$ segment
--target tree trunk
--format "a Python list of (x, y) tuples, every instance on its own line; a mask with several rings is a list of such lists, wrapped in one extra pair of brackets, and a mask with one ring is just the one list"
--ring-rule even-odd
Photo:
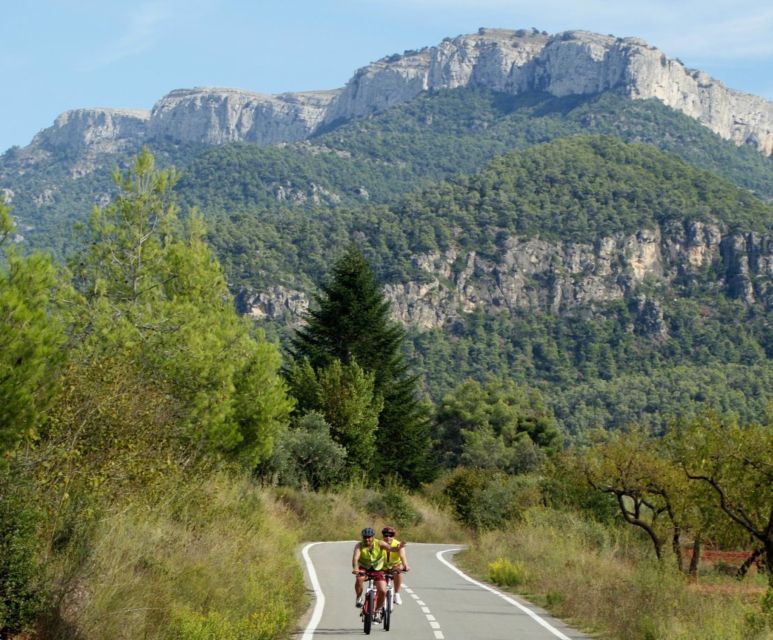
[(693, 542), (692, 555), (688, 571), (688, 575), (691, 582), (697, 582), (698, 578), (698, 571), (702, 546), (701, 536), (697, 534)]
[(744, 561), (740, 566), (737, 571), (735, 576), (737, 580), (742, 580), (747, 574), (749, 569), (764, 553), (764, 547), (761, 547), (754, 550)]
[(673, 529), (672, 542), (672, 547), (675, 557), (677, 567), (680, 572), (684, 572), (684, 562), (681, 544), (680, 527), (676, 524)]

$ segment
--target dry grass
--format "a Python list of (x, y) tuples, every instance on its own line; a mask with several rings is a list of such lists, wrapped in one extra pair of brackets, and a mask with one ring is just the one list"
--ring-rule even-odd
[(478, 576), (487, 577), (489, 563), (501, 558), (521, 563), (527, 568), (528, 580), (520, 589), (521, 594), (548, 608), (558, 616), (588, 631), (599, 633), (602, 637), (624, 640), (761, 640), (773, 637), (773, 630), (765, 628), (755, 584), (741, 591), (706, 590), (689, 584), (683, 575), (651, 560), (647, 551), (631, 529), (608, 530), (599, 525), (568, 514), (532, 508), (524, 522), (504, 532), (494, 532), (482, 535), (471, 551), (461, 558), (464, 565)]
[(200, 478), (192, 484), (170, 483), (166, 497), (153, 504), (138, 502), (111, 506), (96, 523), (87, 555), (69, 558), (55, 569), (72, 574), (58, 624), (42, 630), (42, 637), (65, 637), (113, 640), (129, 638), (197, 640), (207, 638), (283, 638), (305, 604), (302, 577), (294, 555), (297, 537), (271, 509), (265, 507), (261, 491), (246, 479), (223, 472)]

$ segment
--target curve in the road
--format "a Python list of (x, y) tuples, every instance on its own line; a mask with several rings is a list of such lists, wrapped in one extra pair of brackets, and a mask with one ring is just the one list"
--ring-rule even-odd
[(539, 624), (554, 635), (561, 640), (571, 640), (570, 638), (554, 627), (536, 613), (507, 595), (497, 590), (490, 586), (475, 580), (467, 575), (442, 556), (443, 554), (460, 550), (458, 549), (447, 549), (436, 553), (437, 559), (459, 575), (464, 579), (480, 588), (495, 594), (508, 603), (516, 607), (529, 616)]

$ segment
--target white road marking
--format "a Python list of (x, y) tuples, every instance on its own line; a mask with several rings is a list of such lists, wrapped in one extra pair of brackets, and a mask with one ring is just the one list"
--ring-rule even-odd
[(436, 630), (435, 629), (434, 634), (435, 638), (438, 640), (444, 640), (444, 635), (442, 631)]
[(473, 579), (468, 576), (443, 557), (443, 554), (455, 551), (459, 551), (461, 549), (447, 549), (436, 553), (436, 558), (467, 581), (498, 596), (510, 604), (516, 607), (528, 615), (538, 623), (558, 638), (562, 640), (571, 640), (570, 638), (558, 630), (532, 610), (518, 602), (512, 598), (489, 586)]
[(325, 601), (325, 597), (322, 591), (317, 575), (310, 558), (308, 551), (309, 549), (319, 543), (310, 543), (305, 546), (302, 551), (302, 556), (304, 559), (308, 573), (315, 595), (315, 604), (312, 616), (302, 636), (302, 640), (312, 640), (314, 632), (321, 619)]

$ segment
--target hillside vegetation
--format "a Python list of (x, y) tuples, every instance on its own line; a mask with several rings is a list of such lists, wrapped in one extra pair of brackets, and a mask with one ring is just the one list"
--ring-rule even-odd
[[(740, 148), (718, 137), (692, 119), (653, 100), (633, 101), (611, 91), (597, 96), (557, 98), (540, 94), (510, 96), (480, 89), (462, 88), (428, 94), (367, 119), (343, 123), (302, 143), (271, 148), (238, 143), (210, 149), (199, 145), (176, 145), (162, 140), (148, 141), (160, 165), (175, 164), (184, 175), (179, 188), (182, 203), (200, 206), (206, 214), (260, 209), (334, 207), (359, 207), (370, 203), (386, 203), (421, 186), (459, 174), (476, 173), (497, 155), (569, 136), (594, 133), (611, 135), (626, 141), (646, 143), (676, 155), (695, 166), (711, 171), (767, 200), (773, 196), (773, 161), (750, 148)], [(93, 205), (115, 195), (110, 178), (115, 166), (125, 170), (137, 148), (82, 161), (77, 150), (54, 149), (32, 155), (25, 149), (12, 148), (0, 158), (0, 186), (14, 191), (13, 206), (25, 239), (35, 247), (53, 249), (61, 255), (80, 240), (71, 231), (72, 220), (82, 220)]]
[[(681, 116), (649, 102), (632, 103), (612, 94), (568, 101), (533, 95), (517, 99), (467, 89), (430, 95), (371, 119), (343, 124), (307, 143), (271, 149), (234, 145), (208, 150), (167, 147), (158, 166), (147, 148), (131, 161), (107, 188), (108, 167), (72, 182), (52, 155), (46, 176), (25, 174), (15, 186), (62, 184), (41, 204), (22, 194), (14, 210), (0, 204), (0, 636), (7, 639), (279, 640), (290, 635), (307, 603), (296, 552), (303, 540), (353, 538), (364, 525), (394, 524), (408, 541), (461, 542), (470, 547), (461, 562), (477, 576), (528, 596), (581, 628), (618, 639), (765, 640), (773, 631), (773, 494), (771, 285), (764, 251), (771, 236), (770, 161), (724, 143)], [(746, 272), (720, 255), (699, 265), (665, 263), (671, 276), (629, 281), (622, 296), (573, 306), (508, 308), (478, 304), (438, 328), (424, 330), (395, 323), (383, 286), (432, 282), (421, 256), (456, 254), (438, 286), (452, 287), (473, 254), (496, 266), (512, 237), (567, 247), (667, 228), (679, 231), (699, 222), (745, 246)], [(312, 305), (297, 325), (240, 316), (252, 294), (280, 287), (312, 295)], [(13, 240), (17, 231), (56, 251), (54, 258)], [(741, 554), (743, 565), (700, 560), (708, 552)], [(3, 170), (28, 161), (18, 149), (4, 156)], [(672, 145), (676, 155), (619, 138)], [(532, 277), (529, 292), (549, 290), (549, 279)], [(107, 195), (85, 220), (85, 204)], [(574, 135), (592, 128), (617, 135)], [(182, 159), (183, 177), (167, 163)], [(567, 270), (553, 261), (555, 279)]]

